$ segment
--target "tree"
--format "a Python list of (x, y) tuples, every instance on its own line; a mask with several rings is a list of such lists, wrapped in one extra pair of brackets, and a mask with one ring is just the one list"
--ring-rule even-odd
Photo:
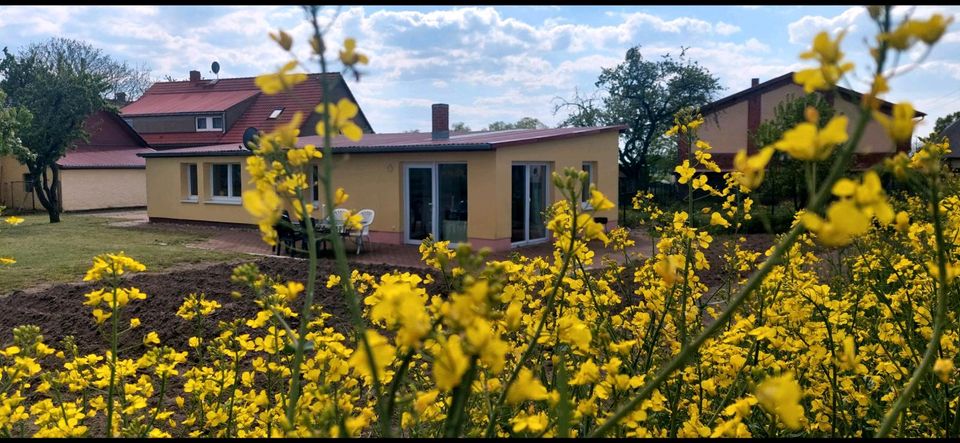
[(598, 99), (596, 90), (590, 97), (581, 97), (578, 90), (575, 89), (573, 98), (569, 100), (559, 97), (554, 97), (554, 110), (553, 114), (556, 115), (562, 110), (568, 110), (568, 114), (566, 118), (559, 123), (557, 127), (594, 127), (607, 125), (610, 120), (610, 116), (606, 112), (599, 98)]
[(451, 127), (451, 132), (471, 132), (471, 128), (468, 126), (463, 122), (455, 122)]
[(22, 147), (20, 133), (25, 126), (29, 124), (32, 117), (29, 111), (21, 107), (15, 107), (7, 106), (7, 98), (5, 93), (0, 88), (0, 156), (9, 155), (23, 148)]
[[(818, 113), (818, 127), (823, 127), (833, 116), (836, 110), (819, 94), (809, 94), (798, 97), (789, 95), (774, 108), (774, 117), (759, 124), (753, 137), (756, 146), (761, 147), (770, 145), (781, 139), (784, 132), (807, 120), (805, 114), (807, 107), (813, 107)], [(807, 192), (806, 179), (804, 173), (804, 162), (792, 158), (786, 153), (777, 151), (771, 159), (764, 182), (755, 192), (759, 202), (769, 206), (772, 212), (774, 206), (786, 199), (792, 200), (795, 210), (799, 210), (803, 205), (803, 197)], [(821, 174), (825, 172), (834, 159), (833, 154), (825, 160), (817, 163), (817, 170)]]
[(624, 62), (613, 68), (603, 68), (595, 85), (605, 92), (602, 109), (609, 115), (608, 122), (628, 125), (627, 130), (622, 134), (624, 145), (620, 153), (620, 167), (626, 178), (622, 184), (626, 192), (632, 193), (639, 189), (647, 189), (650, 179), (650, 156), (660, 147), (665, 147), (664, 134), (673, 124), (674, 114), (685, 107), (698, 107), (709, 103), (717, 91), (721, 90), (718, 78), (697, 63), (685, 58), (685, 49), (681, 50), (679, 57), (674, 58), (667, 54), (658, 61), (650, 61), (643, 58), (640, 51), (640, 45), (627, 50)]
[(77, 72), (88, 73), (97, 76), (101, 76), (109, 86), (104, 92), (107, 96), (114, 96), (119, 92), (125, 93), (128, 100), (137, 100), (152, 84), (150, 68), (144, 64), (137, 66), (129, 65), (126, 61), (120, 62), (114, 59), (100, 49), (82, 41), (63, 38), (52, 38), (41, 43), (34, 43), (27, 48), (26, 52), (34, 54), (45, 64), (49, 66), (57, 64), (64, 65)]
[(960, 118), (960, 111), (940, 117), (936, 121), (933, 129), (931, 132), (924, 140), (933, 140), (934, 138), (939, 136), (941, 132), (949, 126)]
[(519, 129), (545, 129), (547, 126), (537, 119), (530, 117), (524, 117), (514, 123), (508, 123), (501, 121), (496, 121), (488, 125), (486, 131), (497, 131)]
[(51, 223), (59, 222), (61, 205), (59, 192), (60, 182), (59, 167), (55, 164), (78, 139), (89, 139), (82, 125), (89, 115), (108, 106), (103, 93), (109, 89), (109, 83), (101, 76), (89, 69), (85, 69), (86, 64), (82, 60), (77, 61), (69, 54), (54, 56), (50, 53), (39, 51), (37, 46), (32, 46), (15, 56), (4, 47), (3, 59), (0, 63), (0, 89), (7, 94), (10, 105), (28, 110), (33, 117), (19, 132), (21, 146), (13, 146), (13, 155), (28, 168), (28, 178), (42, 206), (47, 210)]

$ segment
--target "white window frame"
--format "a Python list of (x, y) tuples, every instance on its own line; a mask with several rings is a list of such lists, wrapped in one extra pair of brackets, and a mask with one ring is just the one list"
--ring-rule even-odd
[[(199, 199), (199, 191), (200, 193), (199, 183), (195, 183), (199, 178), (199, 169), (197, 163), (185, 163), (184, 165), (185, 169), (187, 186), (184, 201), (189, 202), (197, 202)], [(196, 185), (196, 194), (191, 194), (192, 188)], [(191, 177), (191, 169), (193, 169), (194, 173)]]
[[(223, 115), (209, 115), (207, 116), (197, 116), (195, 120), (195, 128), (197, 132), (223, 132)], [(221, 118), (221, 127), (217, 128), (213, 127), (213, 118)], [(199, 128), (199, 122), (204, 119), (206, 128)]]
[[(209, 201), (215, 203), (241, 204), (241, 195), (234, 196), (230, 195), (226, 196), (220, 196), (214, 195), (215, 188), (214, 183), (215, 173), (214, 175), (213, 169), (218, 166), (227, 166), (227, 189), (228, 195), (231, 191), (232, 193), (234, 182), (242, 179), (238, 176), (234, 178), (232, 165), (240, 165), (240, 163), (213, 163), (209, 165), (209, 170), (210, 180), (209, 178), (210, 194)], [(240, 192), (242, 196), (242, 181)]]
[(274, 109), (268, 117), (268, 119), (277, 119), (281, 115), (285, 108), (280, 107), (282, 108), (278, 108)]

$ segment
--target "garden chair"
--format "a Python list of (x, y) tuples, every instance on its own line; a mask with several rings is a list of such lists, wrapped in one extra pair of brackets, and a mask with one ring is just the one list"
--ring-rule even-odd
[(361, 224), (362, 228), (359, 230), (354, 230), (349, 232), (349, 236), (354, 239), (357, 246), (357, 254), (358, 256), (364, 244), (365, 236), (369, 244), (369, 228), (373, 221), (375, 216), (375, 211), (371, 209), (364, 209), (357, 212), (361, 217)]
[(282, 255), (284, 247), (291, 257), (293, 257), (297, 242), (301, 239), (301, 235), (292, 222), (287, 211), (284, 211), (279, 221), (274, 227), (278, 235), (278, 240), (275, 249), (276, 255)]

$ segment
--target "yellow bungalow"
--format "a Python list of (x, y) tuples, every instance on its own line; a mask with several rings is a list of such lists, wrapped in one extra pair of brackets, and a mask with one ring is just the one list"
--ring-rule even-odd
[[(370, 241), (389, 244), (418, 243), (427, 236), (498, 250), (548, 240), (543, 211), (559, 197), (550, 180), (551, 173), (569, 167), (585, 170), (601, 192), (616, 204), (618, 185), (618, 138), (623, 126), (518, 130), (460, 133), (449, 133), (449, 105), (433, 104), (433, 130), (429, 133), (367, 134), (357, 143), (340, 136), (334, 138), (334, 185), (345, 189), (351, 195), (347, 206), (353, 209), (373, 209), (376, 214), (370, 229)], [(242, 190), (250, 185), (244, 159), (253, 153), (237, 143), (163, 150), (140, 154), (146, 161), (148, 215), (151, 221), (177, 220), (253, 225), (253, 218), (241, 207)], [(319, 164), (314, 164), (311, 176), (314, 186), (311, 193), (317, 208), (321, 207), (320, 191), (315, 180)], [(607, 226), (616, 226), (618, 213), (615, 208), (596, 215), (607, 218)], [(322, 145), (322, 136), (300, 137), (300, 143)]]

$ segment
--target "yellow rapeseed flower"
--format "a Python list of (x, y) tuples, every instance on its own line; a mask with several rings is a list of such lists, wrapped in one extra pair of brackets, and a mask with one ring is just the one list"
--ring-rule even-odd
[(801, 123), (784, 133), (781, 139), (773, 144), (776, 149), (788, 153), (791, 157), (803, 161), (818, 161), (826, 159), (832, 153), (835, 146), (847, 141), (848, 137), (846, 129), (848, 121), (846, 116), (834, 116), (823, 129), (819, 130), (815, 123), (809, 122)]
[(261, 75), (255, 78), (255, 83), (266, 95), (274, 95), (293, 88), (294, 86), (307, 80), (307, 75), (304, 73), (289, 73), (299, 65), (295, 59), (282, 66), (278, 72)]
[(804, 409), (799, 403), (802, 396), (801, 388), (790, 373), (781, 376), (768, 378), (759, 384), (755, 393), (758, 403), (767, 411), (774, 414), (790, 429), (799, 429), (802, 425), (802, 419), (804, 415)]
[[(359, 108), (352, 102), (346, 98), (342, 98), (335, 104), (327, 103), (321, 104), (316, 106), (315, 111), (322, 114), (325, 113), (329, 116), (329, 126), (337, 133), (341, 133), (349, 139), (353, 141), (359, 141), (362, 137), (362, 131), (360, 127), (354, 123), (352, 119), (358, 114)], [(315, 128), (317, 135), (323, 136), (326, 133), (323, 119), (319, 120)]]
[(897, 143), (907, 142), (912, 135), (915, 122), (913, 119), (915, 114), (913, 106), (908, 102), (903, 102), (894, 105), (892, 118), (878, 111), (873, 111), (873, 116), (886, 130), (888, 135)]

